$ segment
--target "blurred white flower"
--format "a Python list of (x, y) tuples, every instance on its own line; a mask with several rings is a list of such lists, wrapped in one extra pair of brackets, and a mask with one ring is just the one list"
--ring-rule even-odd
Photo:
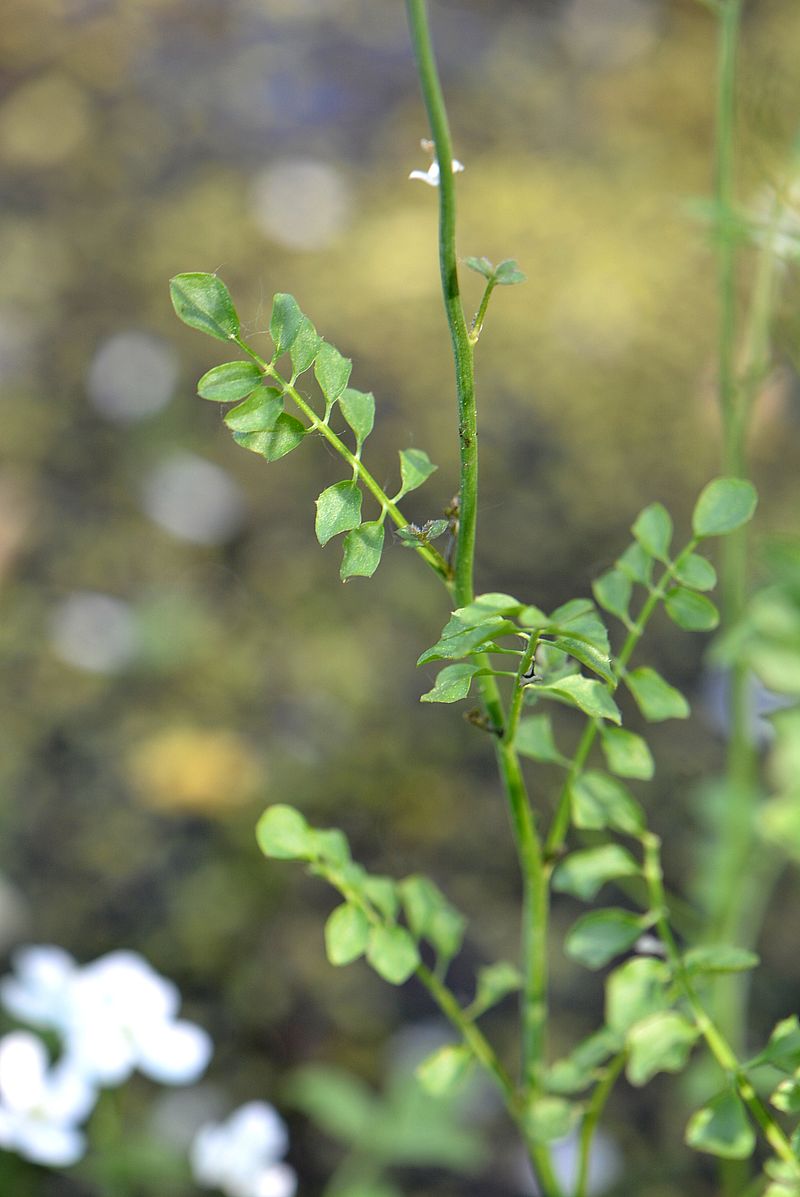
[(97, 673), (113, 673), (123, 668), (133, 659), (137, 650), (137, 634), (136, 621), (130, 606), (124, 601), (106, 594), (88, 591), (76, 591), (65, 598), (55, 607), (50, 618), (50, 639), (53, 650), (66, 663), (87, 671)]
[(178, 365), (176, 352), (161, 339), (152, 334), (131, 330), (114, 334), (99, 346), (90, 365), (87, 380), (88, 395), (95, 409), (110, 420), (121, 423), (131, 423), (153, 415), (165, 407), (172, 397), (178, 375)]
[[(416, 170), (409, 173), (409, 179), (418, 179), (433, 187), (438, 187), (440, 179), (440, 170), (438, 161), (434, 160), (426, 172)], [(453, 158), (452, 163), (452, 171), (454, 174), (464, 171), (465, 167), (459, 160)]]
[(331, 164), (313, 159), (289, 158), (277, 160), (257, 174), (253, 181), (250, 196), (250, 212), (256, 227), (269, 239), (292, 250), (302, 251), (323, 249), (337, 241), (346, 228), (352, 214), (352, 200), (349, 186), (341, 171)]
[(173, 454), (157, 465), (146, 477), (142, 490), (142, 504), (149, 517), (174, 536), (199, 544), (221, 544), (238, 532), (245, 519), (246, 507), (242, 492), (234, 480), (220, 467), (191, 453), (181, 451)]
[(28, 947), (14, 955), (16, 974), (0, 982), (0, 999), (11, 1013), (30, 1024), (55, 1030), (63, 1041), (65, 1061), (97, 1085), (119, 1085), (137, 1068), (152, 1079), (167, 1085), (193, 1082), (203, 1072), (211, 1056), (212, 1044), (208, 1034), (196, 1024), (176, 1018), (181, 996), (173, 983), (160, 976), (141, 956), (129, 951), (113, 951), (81, 969), (67, 953), (54, 947)]
[(11, 955), (14, 973), (0, 980), (0, 1000), (7, 1011), (17, 1019), (38, 1027), (60, 1030), (64, 1028), (69, 1001), (70, 982), (77, 973), (78, 965), (72, 956), (62, 948), (51, 945), (33, 945), (20, 948)]
[(225, 1122), (205, 1125), (196, 1133), (190, 1152), (190, 1160), (196, 1182), (205, 1187), (220, 1189), (227, 1197), (292, 1197), (296, 1190), (295, 1172), (281, 1160), (288, 1146), (286, 1127), (272, 1106), (264, 1102), (254, 1101), (241, 1106)]
[(0, 1147), (15, 1152), (36, 1163), (56, 1167), (70, 1166), (80, 1159), (85, 1149), (84, 1136), (76, 1128), (90, 1112), (96, 1100), (96, 1091), (86, 1079), (63, 1061), (50, 1068), (43, 1042), (29, 1032), (19, 1031), (4, 1036), (0, 1043)]

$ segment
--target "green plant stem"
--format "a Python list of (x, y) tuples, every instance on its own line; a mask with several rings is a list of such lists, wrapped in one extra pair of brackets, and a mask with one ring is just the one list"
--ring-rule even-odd
[(642, 836), (644, 852), (644, 875), (647, 886), (651, 913), (655, 916), (655, 925), (664, 945), (675, 978), (688, 1004), (697, 1027), (718, 1064), (728, 1074), (765, 1138), (780, 1159), (791, 1165), (796, 1176), (800, 1179), (800, 1164), (786, 1135), (759, 1098), (732, 1046), (717, 1023), (706, 1010), (700, 1000), (685, 966), (668, 921), (660, 854), (660, 839), (649, 831)]
[(442, 289), (455, 366), (460, 445), (459, 530), (455, 555), (455, 591), (458, 606), (467, 605), (473, 599), (473, 574), (477, 513), (478, 454), (473, 350), (470, 341), (460, 295), (455, 241), (456, 221), (455, 182), (451, 167), (453, 152), (448, 120), (431, 39), (425, 0), (407, 0), (408, 20), (422, 92), (440, 170), (439, 185), (439, 254)]
[(594, 1135), (606, 1104), (625, 1063), (627, 1053), (621, 1052), (607, 1065), (605, 1074), (593, 1092), (581, 1126), (579, 1145), (579, 1162), (578, 1175), (575, 1190), (575, 1197), (586, 1197), (588, 1186), (591, 1155), (591, 1147)]
[(472, 322), (468, 335), (470, 344), (474, 346), (478, 342), (482, 329), (488, 307), (491, 297), (496, 285), (496, 280), (492, 278), (488, 280), (477, 312)]
[[(473, 350), (460, 297), (455, 239), (456, 225), (455, 186), (451, 166), (453, 156), (449, 125), (431, 38), (425, 0), (406, 0), (409, 27), (423, 96), (439, 166), (439, 254), (442, 291), (454, 358), (460, 451), (459, 526), (454, 565), (454, 593), (458, 607), (472, 602), (477, 514), (478, 474), (477, 420)], [(530, 1095), (539, 1093), (546, 1054), (549, 900), (548, 877), (519, 759), (513, 747), (504, 740), (505, 720), (502, 703), (495, 678), (484, 676), (479, 679), (481, 699), (496, 734), (496, 754), (521, 868), (523, 887), (521, 946), (523, 979), (522, 1006), (522, 1063), (524, 1083)], [(547, 1148), (527, 1143), (541, 1187), (547, 1195), (560, 1191), (553, 1173)]]

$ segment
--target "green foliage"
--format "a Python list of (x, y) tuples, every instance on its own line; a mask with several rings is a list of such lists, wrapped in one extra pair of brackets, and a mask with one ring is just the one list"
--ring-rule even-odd
[(337, 401), (347, 386), (352, 368), (352, 362), (346, 358), (330, 343), (323, 341), (317, 351), (314, 363), (314, 370), (315, 376), (328, 407)]
[[(264, 432), (274, 431), (283, 411), (284, 403), (283, 396), (278, 389), (270, 387), (260, 387), (243, 402), (227, 412), (224, 417), (226, 426), (235, 433)], [(271, 451), (274, 452), (277, 447), (275, 442)], [(301, 435), (306, 435), (304, 428)]]
[(576, 1124), (580, 1115), (579, 1108), (562, 1097), (556, 1096), (543, 1096), (531, 1100), (522, 1112), (523, 1123), (527, 1136), (535, 1143), (543, 1144), (565, 1138)]
[(617, 844), (609, 843), (593, 848), (572, 853), (559, 863), (553, 875), (553, 887), (556, 891), (569, 893), (586, 901), (591, 901), (606, 882), (617, 878), (639, 874), (639, 866), (627, 851)]
[(623, 1038), (630, 1029), (640, 1022), (667, 1009), (670, 1004), (670, 969), (664, 961), (648, 957), (637, 957), (627, 961), (612, 972), (606, 981), (606, 1021), (609, 1028)]
[(240, 332), (239, 318), (227, 288), (216, 275), (204, 273), (183, 273), (170, 280), (170, 296), (177, 316), (190, 327), (224, 341), (237, 339)]
[(366, 954), (370, 964), (383, 979), (394, 985), (401, 985), (413, 974), (420, 962), (419, 952), (411, 936), (404, 928), (397, 926), (376, 926), (370, 930)]
[(683, 587), (675, 587), (668, 592), (664, 601), (665, 609), (668, 615), (678, 626), (690, 631), (710, 631), (719, 625), (719, 612), (712, 602), (705, 596)]
[(468, 1009), (469, 1016), (475, 1019), (502, 1001), (505, 997), (521, 988), (523, 979), (517, 967), (505, 960), (479, 969), (477, 975), (475, 998)]
[(675, 563), (674, 572), (675, 579), (682, 585), (691, 589), (703, 591), (713, 590), (717, 583), (717, 574), (711, 562), (699, 554), (695, 553), (681, 554)]
[(535, 692), (537, 697), (550, 697), (576, 708), (592, 718), (606, 719), (618, 724), (621, 723), (621, 714), (606, 688), (599, 682), (577, 674), (573, 674), (558, 679), (552, 682), (544, 682), (537, 685)]
[(421, 696), (420, 702), (452, 703), (464, 699), (468, 694), (474, 677), (481, 672), (481, 667), (471, 662), (447, 666), (441, 670), (437, 677), (434, 687)]
[(712, 946), (708, 944), (690, 948), (683, 956), (683, 965), (689, 975), (732, 973), (751, 970), (759, 965), (759, 957), (751, 951), (731, 945)]
[(637, 837), (644, 827), (644, 815), (637, 801), (620, 782), (599, 771), (589, 770), (572, 782), (570, 789), (572, 816), (576, 827), (582, 830), (602, 830), (607, 827)]
[(328, 487), (321, 493), (316, 501), (316, 511), (315, 530), (318, 541), (323, 546), (336, 535), (357, 528), (361, 522), (362, 494), (356, 482), (346, 480)]
[(631, 1084), (638, 1086), (644, 1085), (658, 1072), (678, 1072), (683, 1070), (699, 1034), (698, 1028), (679, 1012), (666, 1010), (652, 1014), (630, 1028), (627, 1035), (628, 1058), (626, 1074)]
[(287, 455), (299, 446), (306, 436), (307, 430), (299, 420), (283, 411), (277, 417), (272, 430), (260, 432), (234, 432), (234, 439), (237, 444), (263, 457), (270, 462), (276, 461)]
[(591, 912), (578, 919), (568, 933), (565, 942), (565, 950), (569, 956), (593, 970), (603, 967), (615, 957), (629, 950), (647, 927), (648, 921), (646, 917), (638, 916), (620, 908), (608, 908)]
[(601, 745), (609, 770), (621, 777), (648, 780), (654, 775), (655, 764), (647, 742), (639, 735), (628, 730), (604, 723), (600, 725)]
[(373, 521), (364, 523), (348, 532), (343, 539), (343, 558), (340, 570), (340, 576), (344, 582), (349, 577), (358, 576), (371, 577), (380, 563), (384, 544), (385, 530), (382, 523)]
[(642, 714), (650, 722), (657, 722), (675, 718), (687, 718), (690, 713), (688, 702), (680, 692), (669, 684), (653, 669), (645, 666), (626, 673), (624, 677), (625, 682)]
[(346, 388), (339, 398), (339, 409), (356, 436), (357, 447), (360, 448), (373, 429), (375, 416), (375, 400), (372, 393), (366, 393), (350, 388)]
[(327, 955), (331, 964), (338, 966), (348, 964), (362, 956), (367, 948), (370, 927), (368, 918), (361, 908), (351, 903), (344, 903), (336, 908), (329, 917), (325, 926), (325, 942)]
[(487, 257), (466, 257), (465, 264), (468, 268), (480, 274), (490, 283), (494, 285), (515, 285), (526, 281), (526, 275), (519, 269), (518, 265), (514, 259), (504, 259), (495, 268)]
[(276, 357), (290, 350), (296, 339), (303, 325), (304, 317), (294, 297), (288, 294), (279, 293), (274, 295), (269, 330), (275, 347)]
[(692, 516), (692, 525), (695, 536), (699, 539), (729, 534), (745, 524), (753, 517), (757, 503), (757, 494), (752, 484), (747, 480), (732, 478), (719, 478), (708, 483), (699, 496)]
[(261, 384), (263, 376), (258, 367), (251, 361), (234, 361), (213, 368), (202, 376), (197, 385), (198, 395), (203, 398), (222, 403), (234, 402), (244, 398), (250, 394)]
[(551, 719), (548, 713), (522, 718), (517, 728), (514, 742), (516, 750), (522, 755), (546, 763), (569, 764), (568, 759), (558, 750), (554, 738)]
[(399, 886), (400, 895), (408, 924), (416, 939), (424, 938), (433, 946), (441, 962), (447, 963), (460, 952), (467, 921), (448, 901), (436, 885), (427, 877), (416, 875), (404, 879)]
[(627, 622), (629, 615), (629, 608), (632, 592), (632, 582), (629, 575), (619, 568), (615, 568), (608, 571), (593, 582), (592, 589), (598, 604), (610, 613)]
[(659, 503), (653, 503), (644, 509), (638, 516), (631, 529), (640, 545), (648, 555), (668, 564), (669, 559), (668, 555), (673, 532), (673, 522), (665, 507)]
[(685, 1141), (694, 1148), (727, 1159), (745, 1159), (751, 1156), (755, 1147), (755, 1135), (741, 1100), (735, 1091), (727, 1089), (693, 1114), (687, 1126)]
[(401, 489), (397, 496), (399, 498), (420, 487), (437, 468), (424, 451), (417, 449), (407, 449), (399, 451), (401, 476)]
[(447, 1045), (438, 1049), (417, 1066), (416, 1075), (423, 1089), (432, 1096), (438, 1098), (451, 1095), (461, 1087), (469, 1075), (475, 1063), (474, 1056), (465, 1045)]
[(602, 1067), (610, 1057), (620, 1050), (621, 1038), (608, 1027), (603, 1027), (576, 1045), (568, 1057), (557, 1061), (547, 1070), (546, 1083), (549, 1092), (568, 1094), (580, 1093), (596, 1082), (602, 1074)]

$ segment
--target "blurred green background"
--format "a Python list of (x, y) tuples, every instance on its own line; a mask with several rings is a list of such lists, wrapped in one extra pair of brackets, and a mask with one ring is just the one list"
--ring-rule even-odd
[[(378, 1085), (388, 1058), (413, 1048), (400, 1026), (440, 1032), (425, 996), (413, 985), (392, 991), (360, 964), (336, 972), (325, 962), (321, 926), (334, 898), (323, 886), (259, 857), (251, 829), (264, 804), (287, 800), (318, 823), (340, 825), (373, 870), (428, 871), (472, 920), (467, 950), (453, 970), (454, 988), (468, 996), (474, 964), (516, 953), (518, 887), (512, 849), (487, 742), (452, 709), (417, 706), (436, 669), (413, 666), (447, 617), (442, 591), (411, 554), (393, 546), (373, 581), (339, 585), (336, 543), (320, 552), (313, 537), (313, 498), (342, 472), (319, 442), (272, 466), (234, 446), (215, 406), (195, 398), (195, 379), (225, 354), (174, 319), (166, 281), (178, 271), (219, 271), (258, 347), (274, 290), (293, 292), (318, 329), (354, 362), (353, 385), (375, 392), (379, 412), (366, 463), (391, 488), (399, 447), (421, 446), (441, 468), (406, 505), (411, 519), (437, 518), (456, 488), (457, 452), (449, 345), (438, 290), (435, 192), (406, 176), (428, 164), (418, 140), (428, 134), (398, 0), (4, 0), (0, 54), (0, 371), (3, 443), (0, 477), (2, 878), (0, 943), (57, 942), (84, 960), (117, 946), (134, 947), (181, 986), (187, 1014), (208, 1027), (218, 1044), (205, 1095), (225, 1107), (256, 1096), (279, 1102), (286, 1071), (311, 1060), (341, 1065)], [(691, 201), (710, 191), (714, 21), (692, 0), (432, 0), (432, 17), (459, 159), (460, 254), (518, 258), (529, 283), (496, 293), (478, 352), (482, 461), (479, 588), (509, 591), (546, 608), (582, 593), (625, 545), (629, 524), (644, 502), (665, 501), (682, 530), (699, 487), (718, 469), (714, 273), (710, 234)], [(739, 119), (742, 204), (757, 210), (765, 184), (781, 184), (800, 121), (800, 11), (795, 0), (753, 0), (745, 9)], [(666, 846), (674, 886), (690, 884), (698, 781), (719, 769), (723, 746), (702, 696), (702, 642), (657, 622), (648, 658), (692, 696), (696, 720), (656, 730), (659, 778), (641, 791)], [(762, 531), (797, 531), (799, 285), (787, 270), (778, 330), (777, 368), (759, 399), (752, 448)], [(608, 1128), (629, 1160), (620, 1191), (653, 1197), (714, 1192), (713, 1170), (681, 1147), (684, 1107), (663, 1077), (646, 1096), (621, 1093)], [(482, 1110), (495, 1148), (491, 1167), (463, 1180), (429, 1169), (398, 1174), (406, 1194), (513, 1197), (533, 1190), (492, 1104)], [(567, 961), (554, 946), (556, 1047), (563, 1049), (598, 1017), (602, 984)], [(789, 927), (777, 921), (764, 944), (763, 1025), (796, 1001), (800, 971)], [(330, 1141), (297, 1118), (291, 1128), (302, 1193), (318, 1193), (338, 1156)], [(145, 1082), (126, 1097), (130, 1128), (172, 1125)], [(513, 1002), (493, 1016), (493, 1033), (513, 1052)], [(42, 1193), (94, 1193), (86, 1181), (41, 1178)], [(481, 279), (464, 272), (466, 307), (478, 306)], [(557, 931), (575, 917), (566, 898), (555, 910)], [(143, 1197), (168, 1190), (144, 1177)], [(553, 778), (534, 786), (544, 805)], [(565, 711), (563, 736), (578, 731)]]

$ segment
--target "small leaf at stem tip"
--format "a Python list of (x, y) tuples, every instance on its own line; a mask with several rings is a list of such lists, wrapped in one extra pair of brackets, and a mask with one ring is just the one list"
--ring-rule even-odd
[(421, 486), (438, 467), (432, 463), (425, 451), (413, 448), (399, 451), (401, 476), (401, 492), (400, 497)]
[(507, 259), (500, 262), (494, 271), (494, 276), (495, 282), (499, 285), (516, 285), (527, 281), (527, 277), (523, 271), (519, 269), (517, 262), (513, 259)]
[(642, 1086), (659, 1072), (678, 1072), (683, 1069), (699, 1033), (698, 1029), (683, 1016), (675, 1011), (663, 1011), (652, 1015), (635, 1024), (628, 1032), (626, 1040), (629, 1054), (626, 1069), (626, 1076), (633, 1085)]
[(352, 368), (352, 362), (346, 358), (333, 346), (323, 341), (318, 349), (314, 363), (315, 376), (328, 405), (334, 404), (347, 386)]
[(277, 859), (298, 859), (311, 860), (317, 855), (314, 840), (315, 833), (300, 812), (290, 806), (277, 804), (266, 809), (257, 823), (256, 834), (258, 845), (266, 856)]
[(782, 1080), (770, 1096), (770, 1103), (781, 1112), (793, 1115), (800, 1113), (800, 1081), (793, 1079)]
[(300, 421), (284, 412), (278, 415), (274, 428), (270, 431), (258, 432), (234, 432), (234, 440), (240, 446), (260, 455), (270, 462), (278, 460), (294, 450), (305, 438), (307, 430)]
[(618, 877), (637, 875), (641, 870), (631, 855), (618, 844), (605, 844), (598, 847), (571, 853), (558, 864), (553, 875), (553, 888), (558, 892), (567, 893), (590, 902), (605, 883)]
[(304, 317), (290, 348), (290, 356), (294, 376), (298, 375), (309, 369), (314, 362), (322, 342), (322, 338), (318, 335), (314, 326), (308, 317)]
[(364, 442), (373, 429), (375, 414), (375, 402), (373, 393), (366, 393), (346, 387), (339, 399), (339, 407), (346, 421), (355, 434), (358, 447)]
[(800, 1066), (800, 1024), (796, 1015), (791, 1015), (777, 1023), (764, 1050), (746, 1065), (748, 1069), (759, 1065), (768, 1064), (782, 1071), (793, 1074)]
[(183, 273), (170, 280), (170, 293), (174, 309), (179, 318), (189, 326), (223, 341), (238, 338), (240, 330), (240, 321), (227, 287), (215, 274), (201, 273)]
[(695, 537), (703, 538), (728, 534), (747, 523), (752, 517), (757, 506), (758, 496), (752, 484), (745, 479), (731, 478), (719, 478), (708, 483), (701, 493), (695, 506), (692, 522)]
[(608, 571), (602, 575), (592, 583), (592, 589), (598, 604), (610, 613), (624, 621), (628, 620), (628, 611), (632, 590), (632, 583), (629, 577), (621, 570), (615, 568)]
[(284, 401), (282, 392), (275, 388), (267, 387), (260, 387), (250, 397), (226, 413), (224, 418), (226, 426), (234, 432), (272, 432), (283, 409)]
[(655, 768), (653, 758), (648, 745), (642, 737), (626, 729), (609, 726), (604, 722), (600, 727), (602, 748), (609, 770), (618, 776), (643, 780), (651, 780)]
[(565, 950), (568, 955), (593, 970), (602, 967), (615, 957), (630, 949), (642, 933), (644, 926), (643, 918), (621, 908), (609, 908), (590, 912), (578, 919), (566, 936)]
[(673, 718), (687, 718), (690, 713), (689, 703), (679, 691), (670, 685), (651, 667), (641, 667), (625, 674), (624, 680), (645, 719), (651, 722), (658, 722)]
[(363, 523), (358, 527), (347, 532), (343, 541), (343, 558), (340, 570), (340, 576), (343, 582), (354, 576), (371, 577), (380, 563), (384, 542), (385, 531), (383, 523), (376, 522)]
[(214, 367), (203, 375), (198, 382), (197, 391), (201, 398), (221, 403), (236, 402), (251, 394), (262, 383), (263, 375), (255, 363), (247, 361), (234, 361)]
[(420, 701), (432, 703), (452, 703), (467, 697), (474, 677), (480, 670), (480, 666), (475, 663), (464, 663), (447, 666), (440, 671), (433, 688), (421, 696)]
[(290, 349), (299, 333), (303, 323), (304, 317), (294, 297), (284, 293), (278, 293), (274, 295), (269, 330), (278, 357)]
[(696, 1149), (722, 1158), (733, 1159), (748, 1159), (755, 1149), (756, 1138), (741, 1099), (735, 1092), (726, 1089), (691, 1116), (686, 1129), (686, 1143)]
[(366, 950), (370, 927), (367, 917), (360, 908), (350, 903), (344, 903), (333, 910), (326, 923), (324, 935), (327, 955), (330, 963), (335, 966), (346, 965), (363, 955)]
[(666, 508), (660, 503), (653, 503), (644, 509), (638, 516), (631, 529), (634, 535), (646, 552), (660, 561), (668, 561), (668, 552), (672, 537), (673, 527), (672, 520)]
[(720, 618), (716, 606), (704, 595), (683, 587), (677, 587), (670, 590), (665, 597), (664, 604), (666, 612), (672, 621), (685, 630), (692, 631), (710, 631), (718, 626)]
[(358, 483), (346, 480), (327, 488), (319, 496), (316, 501), (315, 532), (320, 545), (324, 546), (333, 536), (354, 529), (360, 524), (362, 496)]
[(383, 979), (394, 985), (401, 985), (413, 974), (420, 962), (418, 950), (411, 936), (404, 928), (397, 926), (375, 926), (370, 929), (367, 951), (367, 961)]
[(490, 280), (494, 278), (494, 267), (488, 258), (484, 257), (479, 258), (475, 257), (467, 257), (464, 264), (470, 269), (482, 275), (485, 279)]
[(569, 1056), (557, 1061), (547, 1070), (546, 1085), (551, 1092), (571, 1094), (579, 1092), (587, 1088), (597, 1080), (598, 1068), (604, 1064), (610, 1056), (620, 1051), (622, 1044), (621, 1039), (606, 1026), (578, 1044)]

